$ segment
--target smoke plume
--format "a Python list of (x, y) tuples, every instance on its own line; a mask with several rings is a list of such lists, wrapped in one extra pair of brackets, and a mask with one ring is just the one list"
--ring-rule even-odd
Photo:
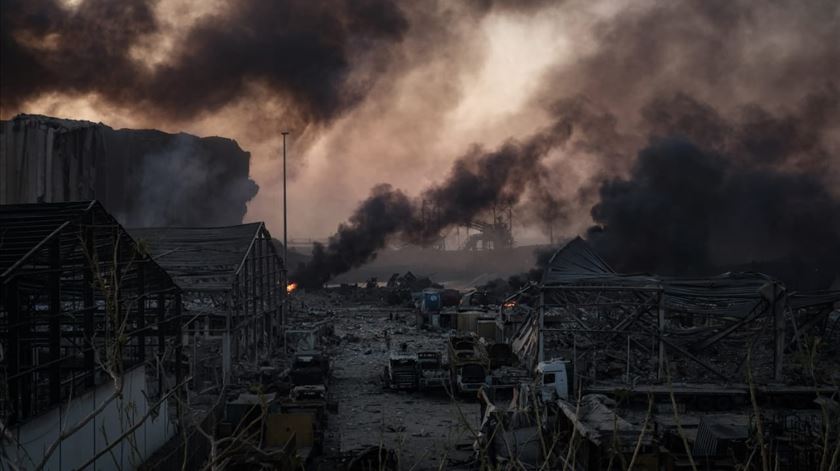
[[(583, 232), (619, 270), (699, 274), (725, 265), (777, 259), (805, 260), (821, 271), (836, 270), (840, 189), (840, 81), (840, 4), (833, 0), (588, 1), (514, 2), (503, 0), (418, 3), (381, 0), (329, 2), (232, 0), (194, 17), (190, 26), (171, 35), (161, 2), (85, 0), (69, 6), (57, 0), (5, 1), (0, 22), (0, 102), (6, 115), (43, 96), (90, 96), (90, 102), (136, 110), (150, 122), (184, 123), (234, 109), (236, 118), (216, 117), (214, 132), (247, 129), (239, 140), (249, 150), (282, 125), (300, 126), (313, 151), (308, 179), (302, 178), (292, 214), (312, 237), (350, 210), (343, 201), (359, 199), (373, 182), (390, 181), (394, 186), (377, 186), (325, 246), (316, 247), (314, 261), (297, 273), (312, 286), (371, 259), (392, 239), (422, 244), (496, 206), (513, 206), (518, 223), (543, 229), (556, 240)], [(274, 218), (273, 204), (257, 201), (248, 208), (250, 216)], [(262, 171), (277, 167), (256, 159), (263, 191), (279, 186)], [(511, 54), (506, 40), (529, 46)], [(434, 178), (440, 168), (452, 168), (442, 180)], [(313, 218), (310, 203), (324, 209)], [(538, 57), (547, 65), (529, 70)]]
[(599, 189), (599, 203), (592, 208), (592, 216), (597, 225), (588, 230), (588, 239), (619, 270), (656, 272), (670, 274), (704, 274), (723, 266), (770, 261), (795, 261), (806, 264), (830, 278), (840, 262), (840, 200), (832, 191), (832, 179), (827, 173), (837, 155), (824, 144), (824, 138), (833, 131), (840, 108), (840, 95), (834, 87), (805, 98), (797, 109), (778, 115), (755, 105), (746, 106), (737, 119), (726, 120), (712, 108), (683, 95), (653, 101), (643, 113), (651, 128), (651, 144), (640, 151), (628, 177), (606, 180)]
[[(835, 271), (840, 249), (840, 202), (838, 188), (838, 97), (836, 77), (840, 75), (840, 46), (832, 38), (837, 32), (837, 5), (820, 2), (787, 2), (759, 5), (752, 2), (673, 2), (641, 6), (598, 21), (592, 29), (594, 52), (549, 74), (538, 98), (554, 126), (565, 129), (561, 140), (556, 132), (539, 133), (517, 145), (506, 144), (493, 152), (474, 151), (455, 161), (447, 181), (420, 192), (419, 200), (439, 210), (439, 217), (420, 224), (415, 201), (412, 218), (381, 238), (398, 235), (407, 241), (422, 242), (450, 225), (466, 223), (494, 204), (511, 205), (546, 229), (588, 213), (594, 223), (586, 232), (591, 242), (620, 270), (688, 274), (708, 273), (720, 267), (783, 259), (806, 261), (818, 270)], [(786, 53), (778, 54), (782, 39)]]
[(123, 186), (113, 193), (123, 191), (135, 196), (123, 213), (117, 213), (118, 219), (129, 227), (149, 227), (186, 226), (204, 227), (240, 224), (246, 211), (246, 204), (256, 193), (258, 188), (248, 177), (249, 155), (241, 150), (235, 142), (217, 137), (200, 139), (185, 134), (169, 135), (147, 131), (118, 130), (109, 139), (112, 161), (122, 160), (139, 178), (126, 180)]
[(425, 190), (420, 198), (412, 200), (403, 193), (387, 185), (375, 186), (367, 200), (362, 202), (346, 224), (342, 224), (326, 245), (315, 243), (311, 261), (300, 267), (291, 277), (306, 288), (317, 288), (334, 276), (371, 261), (393, 236), (408, 242), (424, 245), (435, 241), (443, 230), (451, 226), (467, 224), (483, 212), (497, 205), (513, 205), (518, 203), (527, 183), (534, 178), (539, 161), (553, 148), (568, 139), (571, 129), (565, 121), (559, 120), (556, 124), (532, 136), (524, 142), (509, 141), (495, 151), (485, 151), (477, 147), (457, 160), (444, 181)]
[[(796, 286), (806, 274), (816, 280), (811, 286), (824, 286), (837, 275), (840, 264), (840, 87), (840, 44), (837, 40), (839, 5), (829, 2), (712, 2), (670, 2), (625, 10), (595, 27), (596, 51), (573, 66), (557, 68), (540, 97), (545, 101), (558, 97), (554, 83), (573, 84), (567, 88), (580, 96), (599, 119), (577, 120), (579, 133), (569, 150), (577, 156), (560, 164), (570, 170), (584, 162), (591, 167), (588, 177), (558, 197), (538, 199), (531, 208), (550, 219), (551, 210), (588, 207), (594, 224), (586, 232), (589, 240), (617, 270), (677, 274), (706, 274), (729, 268), (766, 269)], [(807, 270), (789, 270), (789, 266), (807, 265)]]
[(378, 0), (328, 2), (242, 0), (204, 17), (178, 40), (174, 50), (159, 63), (149, 64), (154, 58), (145, 57), (145, 48), (164, 30), (152, 0), (85, 0), (72, 7), (56, 0), (5, 0), (0, 23), (0, 59), (4, 75), (0, 92), (4, 108), (15, 109), (31, 98), (50, 93), (93, 94), (110, 104), (140, 109), (174, 122), (217, 110), (247, 94), (252, 87), (260, 87), (292, 104), (290, 120), (304, 123), (328, 121), (363, 98), (370, 78), (353, 75), (353, 61), (360, 61), (365, 51), (385, 51), (390, 43), (399, 41), (409, 25), (394, 2)]
[(340, 225), (335, 235), (331, 237), (326, 247), (319, 243), (315, 243), (311, 261), (297, 270), (291, 277), (305, 288), (317, 288), (334, 276), (361, 265), (373, 259), (377, 251), (383, 248), (389, 236), (405, 229), (405, 225), (412, 222), (414, 215), (414, 208), (410, 200), (401, 192), (392, 188), (388, 185), (380, 185), (371, 189), (371, 194), (356, 210), (347, 223)]

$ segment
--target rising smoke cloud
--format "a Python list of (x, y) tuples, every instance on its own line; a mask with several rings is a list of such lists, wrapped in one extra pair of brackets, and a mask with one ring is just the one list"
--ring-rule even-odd
[(241, 0), (203, 18), (180, 39), (173, 52), (160, 63), (152, 66), (137, 52), (160, 33), (163, 25), (155, 13), (154, 0), (83, 0), (73, 7), (56, 0), (5, 0), (0, 23), (0, 64), (5, 73), (0, 88), (3, 107), (13, 109), (38, 96), (51, 93), (94, 94), (107, 103), (139, 109), (168, 121), (184, 120), (221, 109), (249, 92), (249, 87), (260, 86), (290, 102), (288, 121), (304, 123), (329, 121), (364, 98), (369, 78), (352, 75), (354, 61), (360, 60), (366, 51), (385, 51), (389, 44), (400, 41), (409, 25), (394, 3), (378, 0), (326, 2)]
[[(156, 36), (162, 25), (150, 2), (133, 1), (127, 9), (102, 0), (89, 0), (69, 9), (47, 0), (5, 2), (2, 20), (2, 105), (7, 111), (28, 100), (54, 92), (92, 94), (111, 104), (143, 108), (165, 120), (186, 120), (218, 110), (256, 88), (284, 102), (281, 122), (317, 123), (328, 136), (325, 153), (337, 155), (318, 169), (328, 176), (321, 194), (350, 186), (346, 180), (364, 180), (370, 166), (412, 170), (452, 164), (443, 181), (400, 174), (393, 178), (413, 189), (411, 193), (378, 186), (324, 248), (320, 247), (306, 274), (317, 283), (370, 259), (392, 236), (420, 244), (445, 227), (470, 220), (494, 205), (513, 204), (521, 222), (566, 238), (582, 231), (622, 271), (706, 272), (726, 260), (735, 262), (788, 257), (828, 260), (817, 247), (837, 248), (836, 203), (840, 197), (840, 117), (837, 104), (840, 6), (834, 1), (636, 1), (625, 5), (612, 2), (531, 2), (481, 1), (420, 7), (411, 2), (337, 2), (327, 9), (316, 2), (231, 2), (221, 11), (199, 18), (160, 62), (149, 65), (136, 58), (137, 43)], [(474, 33), (475, 26), (501, 16), (529, 24), (549, 17), (563, 20), (556, 32), (571, 37), (571, 51), (558, 52), (556, 67), (536, 78), (538, 89), (521, 109), (470, 135), (482, 145), (440, 156), (428, 150), (438, 138), (452, 131), (447, 116), (470, 90), (472, 71), (482, 66), (482, 36)], [(441, 218), (430, 220), (422, 215), (423, 202), (440, 208)], [(376, 222), (365, 214), (382, 214), (389, 221)], [(723, 200), (729, 208), (712, 207)]]
[(818, 286), (832, 281), (840, 261), (840, 111), (837, 79), (840, 75), (840, 46), (836, 40), (840, 8), (835, 2), (812, 1), (806, 2), (672, 2), (621, 15), (601, 26), (598, 52), (574, 67), (558, 71), (552, 79), (580, 84), (578, 91), (608, 111), (617, 125), (590, 127), (582, 141), (598, 143), (598, 149), (588, 155), (599, 163), (589, 186), (597, 188), (590, 215), (595, 224), (586, 233), (591, 242), (618, 270), (657, 272), (667, 274), (704, 274), (732, 267), (749, 267), (752, 262), (778, 261), (782, 264), (751, 266), (772, 269), (795, 286), (802, 273), (787, 268), (793, 261), (821, 274)]
[[(311, 261), (298, 268), (292, 278), (306, 288), (318, 288), (333, 277), (372, 260), (378, 251), (384, 247), (390, 238), (397, 236), (408, 242), (425, 245), (435, 241), (443, 230), (451, 226), (467, 224), (483, 212), (497, 205), (512, 205), (517, 203), (528, 182), (534, 178), (538, 162), (554, 147), (568, 139), (571, 130), (565, 122), (559, 120), (555, 125), (532, 136), (523, 142), (509, 141), (495, 151), (485, 151), (477, 147), (458, 159), (445, 180), (425, 190), (419, 199), (411, 199), (402, 192), (387, 185), (376, 186), (369, 197), (359, 205), (347, 223), (340, 225), (335, 235), (330, 238), (326, 246), (315, 243)], [(428, 218), (423, 211), (426, 206), (433, 215)]]
[[(589, 239), (620, 270), (680, 274), (707, 273), (717, 268), (752, 262), (785, 259), (803, 261), (828, 274), (836, 269), (840, 247), (840, 201), (838, 191), (838, 114), (836, 77), (840, 76), (840, 46), (831, 38), (837, 31), (838, 6), (827, 2), (757, 4), (753, 2), (671, 2), (627, 11), (595, 25), (596, 52), (549, 75), (540, 97), (554, 122), (566, 127), (563, 139), (549, 139), (550, 152), (540, 146), (540, 133), (524, 142), (542, 150), (532, 153), (501, 146), (497, 152), (481, 153), (476, 161), (489, 162), (492, 156), (517, 155), (512, 165), (484, 166), (482, 171), (465, 171), (476, 154), (455, 160), (448, 181), (421, 192), (422, 198), (440, 206), (445, 216), (422, 226), (432, 233), (471, 220), (493, 205), (513, 204), (545, 228), (570, 219), (585, 209), (595, 223), (586, 232)], [(413, 242), (428, 240), (397, 224), (400, 229), (379, 235), (382, 241), (395, 234)], [(576, 182), (562, 176), (583, 165), (590, 169)], [(340, 273), (326, 269), (324, 277)]]
[(642, 112), (652, 128), (650, 145), (640, 151), (629, 176), (607, 180), (600, 186), (598, 203), (591, 210), (596, 225), (587, 232), (590, 240), (618, 269), (673, 274), (707, 273), (719, 267), (741, 263), (783, 260), (805, 263), (831, 277), (840, 262), (840, 203), (832, 185), (833, 179), (828, 171), (837, 157), (823, 142), (836, 125), (840, 95), (835, 87), (805, 98), (797, 109), (778, 116), (754, 104), (745, 108), (738, 117), (728, 120), (719, 115), (715, 110), (684, 95), (656, 100)]

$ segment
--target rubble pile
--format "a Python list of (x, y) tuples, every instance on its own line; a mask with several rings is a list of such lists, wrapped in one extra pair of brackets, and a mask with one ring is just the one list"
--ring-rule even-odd
[[(227, 410), (219, 429), (229, 434), (257, 407), (256, 397), (269, 402), (264, 430), (271, 438), (260, 445), (260, 454), (243, 456), (239, 464), (273, 463), (277, 470), (302, 465), (323, 469), (478, 469), (489, 466), (556, 469), (571, 455), (574, 469), (607, 469), (616, 463), (634, 462), (634, 469), (681, 469), (693, 460), (710, 469), (740, 470), (760, 437), (772, 447), (782, 468), (817, 470), (821, 439), (835, 444), (837, 434), (819, 435), (840, 419), (837, 388), (814, 379), (836, 376), (828, 360), (807, 367), (796, 359), (809, 346), (819, 346), (820, 356), (838, 349), (837, 333), (828, 327), (817, 342), (814, 318), (829, 325), (837, 320), (834, 292), (818, 296), (789, 295), (773, 280), (761, 275), (726, 275), (712, 280), (686, 281), (595, 271), (580, 278), (581, 253), (564, 255), (576, 263), (572, 272), (552, 258), (557, 282), (514, 286), (500, 278), (460, 294), (410, 272), (393, 275), (385, 284), (374, 278), (361, 285), (344, 284), (312, 292), (292, 291), (283, 353), (256, 363), (245, 356), (236, 361), (237, 380), (225, 393)], [(802, 335), (788, 337), (782, 381), (774, 382), (774, 337), (770, 318), (783, 301)], [(198, 344), (199, 357), (215, 355), (219, 345), (209, 340)], [(723, 379), (743, 375), (755, 383)], [(746, 318), (741, 314), (746, 301), (753, 302)], [(744, 349), (749, 347), (750, 363), (744, 362)], [(540, 345), (539, 322), (545, 325)], [(696, 353), (698, 342), (709, 343)]]
[[(426, 350), (442, 351), (448, 335), (442, 331), (431, 331), (417, 328), (415, 309), (377, 304), (357, 304), (353, 301), (342, 303), (339, 290), (324, 290), (319, 292), (296, 296), (292, 304), (306, 310), (295, 313), (297, 319), (307, 318), (310, 323), (329, 318), (334, 330), (329, 348), (332, 364), (331, 387), (339, 406), (337, 415), (330, 416), (324, 446), (324, 456), (318, 460), (323, 469), (349, 463), (348, 455), (364, 454), (366, 450), (382, 446), (397, 457), (400, 463), (418, 463), (417, 469), (435, 469), (450, 457), (468, 459), (471, 450), (458, 449), (457, 445), (469, 447), (472, 440), (451, 398), (443, 391), (436, 393), (391, 392), (383, 383), (383, 372), (391, 352), (403, 348), (410, 353)], [(477, 423), (477, 406), (472, 403), (462, 404), (462, 413), (474, 427)]]

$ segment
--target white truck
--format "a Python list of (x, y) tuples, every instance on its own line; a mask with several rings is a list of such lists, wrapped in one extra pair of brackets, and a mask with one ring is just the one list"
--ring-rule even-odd
[(536, 376), (537, 388), (544, 402), (560, 399), (569, 400), (570, 396), (572, 372), (568, 361), (560, 359), (554, 359), (546, 361), (539, 362), (536, 368)]

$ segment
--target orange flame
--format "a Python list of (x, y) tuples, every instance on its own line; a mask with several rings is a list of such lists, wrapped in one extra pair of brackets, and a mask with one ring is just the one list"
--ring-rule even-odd
[(289, 283), (286, 288), (288, 294), (289, 294), (296, 290), (298, 286), (297, 283), (293, 282), (291, 283)]
[(516, 306), (516, 302), (512, 301), (511, 301), (503, 304), (503, 307), (506, 308), (512, 308)]

